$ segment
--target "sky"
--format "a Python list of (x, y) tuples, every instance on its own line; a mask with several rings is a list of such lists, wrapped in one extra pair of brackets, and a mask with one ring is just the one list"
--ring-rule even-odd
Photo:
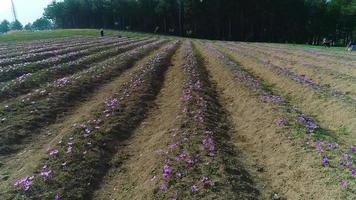
[[(17, 16), (19, 21), (24, 25), (28, 23), (31, 23), (42, 16), (45, 7), (53, 1), (54, 0), (13, 0), (16, 8)], [(7, 19), (8, 21), (12, 21), (14, 20), (11, 8), (11, 0), (0, 0), (0, 21)]]

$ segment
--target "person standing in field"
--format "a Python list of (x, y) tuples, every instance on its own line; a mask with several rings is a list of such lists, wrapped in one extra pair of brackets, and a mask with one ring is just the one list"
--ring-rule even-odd
[(100, 31), (101, 37), (104, 37), (104, 30), (102, 28)]

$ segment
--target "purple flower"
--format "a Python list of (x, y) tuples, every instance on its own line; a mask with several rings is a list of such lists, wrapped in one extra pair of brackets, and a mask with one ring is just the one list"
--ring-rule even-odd
[(192, 167), (194, 165), (194, 161), (189, 159), (190, 160), (188, 160), (185, 162), (189, 165), (188, 166)]
[(56, 149), (54, 149), (48, 153), (50, 154), (48, 155), (52, 156), (56, 155), (60, 152)]
[(182, 152), (179, 156), (180, 159), (184, 159), (187, 158), (188, 154), (188, 153), (184, 151), (185, 152)]
[(173, 149), (177, 147), (178, 145), (178, 141), (177, 143), (171, 144), (168, 145), (169, 150), (170, 149)]
[(55, 200), (61, 200), (61, 197), (58, 195), (56, 195), (54, 199)]
[(194, 193), (198, 192), (199, 189), (198, 188), (196, 185), (193, 185), (191, 188), (192, 192)]
[(164, 165), (163, 172), (164, 179), (165, 178), (169, 178), (172, 174), (172, 170), (170, 166), (166, 165)]
[(20, 179), (16, 181), (14, 185), (17, 186), (21, 187), (22, 189), (26, 191), (29, 190), (32, 185), (34, 177), (35, 176), (27, 176), (24, 178)]
[(319, 152), (324, 152), (323, 146), (323, 142), (319, 141), (316, 142), (316, 147)]
[(351, 154), (347, 154), (346, 153), (342, 154), (343, 157), (347, 159), (352, 159), (353, 156)]
[(50, 169), (49, 171), (45, 171), (40, 173), (40, 177), (41, 176), (45, 178), (48, 178), (52, 172)]
[(180, 172), (176, 172), (176, 176), (179, 177), (183, 176), (182, 175)]
[(351, 175), (354, 176), (356, 176), (356, 169), (352, 169), (351, 171)]
[(342, 180), (341, 179), (340, 184), (342, 187), (347, 187), (348, 183), (348, 181), (346, 180)]
[(330, 163), (329, 159), (326, 157), (325, 157), (321, 160), (321, 164), (325, 167), (329, 165)]
[(162, 183), (160, 186), (160, 190), (167, 190), (168, 187), (166, 183)]
[(203, 176), (201, 180), (201, 181), (205, 183), (206, 182), (210, 179), (207, 178), (209, 177)]
[(285, 126), (286, 125), (286, 121), (283, 117), (279, 117), (277, 121), (277, 124), (280, 126)]
[(341, 166), (346, 167), (352, 167), (353, 164), (352, 161), (342, 161), (338, 164)]
[(335, 143), (332, 143), (328, 144), (328, 147), (331, 149), (335, 149), (339, 147), (339, 144)]
[(356, 152), (356, 147), (354, 146), (349, 146), (349, 149), (354, 152)]

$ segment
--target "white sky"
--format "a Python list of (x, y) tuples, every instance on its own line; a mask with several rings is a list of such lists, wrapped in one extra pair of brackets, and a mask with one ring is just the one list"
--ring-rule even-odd
[[(53, 1), (54, 0), (13, 0), (16, 8), (17, 16), (19, 21), (24, 25), (30, 22), (31, 23), (42, 16), (45, 7)], [(10, 22), (14, 20), (11, 8), (11, 0), (0, 0), (0, 21), (6, 19)]]

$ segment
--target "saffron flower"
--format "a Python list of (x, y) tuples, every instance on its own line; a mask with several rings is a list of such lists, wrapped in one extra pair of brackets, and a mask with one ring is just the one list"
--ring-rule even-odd
[(277, 121), (277, 124), (280, 126), (285, 126), (286, 125), (286, 121), (283, 117), (279, 117)]
[(347, 154), (346, 153), (342, 154), (343, 157), (347, 159), (352, 159), (353, 156), (351, 154)]
[(192, 192), (194, 193), (198, 192), (199, 189), (198, 188), (196, 185), (193, 185), (191, 188)]
[(50, 169), (49, 171), (45, 171), (40, 173), (40, 176), (46, 178), (48, 178), (52, 172)]
[(321, 164), (325, 167), (329, 165), (330, 163), (329, 159), (326, 157), (325, 157), (321, 160)]
[(346, 167), (352, 167), (353, 166), (353, 162), (351, 161), (342, 161), (338, 164), (341, 166)]
[(14, 185), (17, 186), (21, 187), (24, 191), (25, 191), (29, 190), (32, 185), (34, 177), (35, 176), (27, 176), (24, 178), (20, 179), (16, 181)]
[(163, 172), (164, 179), (165, 178), (169, 178), (172, 174), (172, 170), (170, 166), (166, 165), (164, 165)]
[(342, 187), (347, 187), (348, 183), (348, 181), (346, 180), (342, 180), (341, 179), (340, 184)]
[(162, 183), (160, 186), (160, 190), (167, 190), (168, 188), (168, 187), (166, 183)]
[(50, 151), (49, 155), (52, 156), (56, 155), (60, 152), (56, 149), (52, 149), (54, 150)]

